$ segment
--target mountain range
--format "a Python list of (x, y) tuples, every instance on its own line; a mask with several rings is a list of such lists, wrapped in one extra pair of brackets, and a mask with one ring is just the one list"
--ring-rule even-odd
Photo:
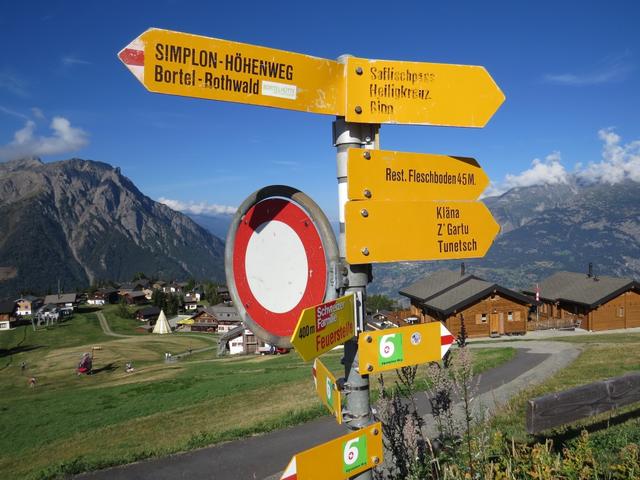
[[(572, 176), (567, 182), (514, 188), (499, 196), (483, 198), (483, 200), (501, 226), (501, 232), (484, 258), (465, 261), (465, 271), (514, 289), (530, 288), (542, 279), (559, 270), (587, 273), (588, 263), (593, 263), (596, 275), (602, 275), (640, 278), (640, 183), (629, 180), (614, 184), (602, 183), (585, 183)], [(443, 268), (459, 268), (461, 261), (434, 261), (374, 265), (374, 281), (369, 290), (374, 293), (383, 293), (397, 297), (398, 290), (435, 270)]]
[[(232, 216), (184, 215), (143, 195), (118, 169), (104, 163), (77, 159), (44, 164), (37, 158), (0, 164), (0, 298), (21, 293), (55, 291), (59, 279), (66, 292), (102, 279), (129, 280), (137, 271), (165, 279), (204, 279), (224, 281), (224, 240)], [(565, 182), (514, 188), (501, 195), (483, 199), (502, 228), (485, 258), (464, 261), (467, 271), (510, 288), (527, 288), (558, 270), (586, 272), (589, 263), (593, 263), (596, 274), (640, 278), (640, 184), (629, 180), (614, 184), (585, 182), (574, 177)], [(383, 293), (397, 298), (399, 289), (438, 269), (459, 267), (461, 261), (431, 261), (427, 262), (404, 262), (374, 265), (374, 280), (369, 289), (370, 293)], [(407, 232), (415, 229), (416, 225), (407, 225)]]
[(63, 291), (73, 291), (100, 280), (129, 280), (138, 272), (168, 280), (193, 278), (220, 281), (224, 279), (224, 242), (186, 216), (143, 195), (119, 169), (101, 162), (75, 159), (44, 164), (35, 158), (0, 163), (0, 298), (15, 296), (24, 292), (44, 293), (57, 290), (59, 282)]

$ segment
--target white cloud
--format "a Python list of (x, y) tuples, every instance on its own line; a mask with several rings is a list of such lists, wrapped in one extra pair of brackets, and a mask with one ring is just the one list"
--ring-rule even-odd
[(615, 184), (627, 179), (640, 182), (640, 141), (636, 140), (626, 144), (621, 144), (621, 137), (615, 133), (613, 128), (599, 130), (598, 136), (604, 143), (602, 153), (603, 160), (600, 162), (591, 162), (585, 167), (581, 167), (577, 174), (581, 179), (593, 182), (602, 182), (611, 184)]
[(5, 114), (19, 118), (23, 120), (29, 120), (28, 116), (22, 113), (5, 107), (1, 105), (0, 106), (0, 112), (1, 112)]
[(602, 162), (590, 162), (586, 166), (582, 163), (576, 163), (573, 173), (568, 172), (564, 166), (559, 152), (554, 152), (546, 157), (544, 161), (537, 159), (532, 160), (531, 168), (516, 175), (512, 174), (507, 174), (502, 182), (492, 182), (483, 194), (483, 197), (499, 195), (515, 187), (550, 184), (567, 184), (574, 177), (587, 182), (599, 182), (611, 184), (619, 183), (625, 180), (640, 182), (640, 140), (638, 140), (623, 144), (622, 139), (612, 128), (598, 130), (598, 136), (603, 143), (602, 152)]
[(561, 162), (561, 157), (559, 152), (553, 152), (547, 156), (544, 160), (534, 159), (531, 164), (531, 168), (516, 175), (512, 174), (507, 174), (504, 181), (499, 183), (492, 182), (485, 192), (483, 196), (490, 196), (499, 195), (510, 189), (518, 187), (526, 187), (534, 185), (555, 184), (568, 183), (569, 175), (565, 168)]
[(633, 69), (633, 65), (629, 62), (630, 53), (626, 52), (622, 54), (608, 57), (603, 60), (591, 71), (577, 74), (573, 73), (547, 74), (543, 77), (545, 82), (559, 85), (572, 86), (582, 86), (597, 85), (624, 81)]
[(41, 109), (36, 107), (32, 107), (31, 110), (32, 114), (35, 118), (39, 120), (43, 120), (46, 118), (42, 110)]
[(69, 67), (69, 66), (80, 65), (91, 65), (91, 62), (81, 59), (72, 55), (67, 55), (63, 57), (62, 57), (61, 61), (63, 65)]
[(40, 136), (36, 134), (37, 124), (31, 120), (27, 120), (23, 128), (15, 132), (13, 140), (7, 144), (0, 147), (0, 160), (10, 160), (24, 157), (52, 155), (76, 151), (86, 146), (89, 142), (87, 133), (80, 128), (73, 127), (67, 119), (63, 117), (54, 117), (50, 125), (52, 131), (50, 135), (46, 136)]
[(235, 214), (237, 208), (235, 207), (215, 204), (209, 204), (205, 202), (195, 202), (191, 201), (187, 202), (160, 197), (157, 201), (166, 205), (174, 210), (199, 215), (210, 216), (231, 215)]
[(0, 72), (0, 89), (6, 90), (15, 95), (22, 97), (28, 97), (27, 82), (23, 80), (20, 76), (13, 72), (8, 70), (9, 69), (5, 69)]

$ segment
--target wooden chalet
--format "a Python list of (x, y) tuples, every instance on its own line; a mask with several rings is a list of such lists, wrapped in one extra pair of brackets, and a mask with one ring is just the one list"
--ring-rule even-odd
[(183, 325), (183, 330), (190, 331), (196, 331), (213, 333), (218, 331), (218, 321), (214, 314), (210, 311), (210, 307), (205, 307), (196, 311), (196, 313), (189, 319), (180, 321), (179, 324)]
[(34, 314), (39, 307), (43, 305), (42, 299), (31, 295), (25, 295), (15, 301), (16, 305), (16, 315), (21, 316)]
[(141, 305), (149, 302), (144, 291), (126, 291), (121, 294), (126, 303), (130, 305)]
[(216, 293), (218, 297), (221, 302), (227, 302), (231, 301), (230, 293), (228, 287), (226, 286), (218, 286), (216, 289)]
[(55, 294), (46, 296), (43, 303), (46, 305), (52, 304), (53, 305), (60, 309), (69, 309), (73, 310), (78, 305), (79, 301), (76, 293), (68, 293), (66, 294)]
[(242, 320), (239, 314), (235, 308), (229, 304), (222, 303), (213, 306), (201, 308), (189, 319), (180, 321), (183, 330), (211, 332), (226, 333), (242, 324)]
[(101, 288), (92, 293), (88, 294), (87, 303), (93, 305), (98, 305), (113, 304), (118, 302), (118, 290), (113, 288)]
[(223, 302), (210, 307), (209, 309), (218, 321), (218, 332), (221, 333), (227, 332), (242, 324), (242, 319), (236, 308), (229, 302)]
[(16, 303), (12, 300), (0, 301), (0, 330), (8, 330), (14, 326), (16, 319)]
[(119, 296), (123, 296), (125, 293), (133, 291), (142, 291), (142, 287), (140, 284), (131, 282), (121, 283), (118, 289)]
[(151, 305), (138, 310), (136, 313), (136, 319), (143, 322), (147, 322), (151, 325), (155, 324), (161, 311), (159, 307)]
[(190, 293), (183, 295), (183, 306), (184, 310), (188, 312), (192, 311), (196, 311), (198, 306), (198, 302), (200, 299), (200, 295), (195, 293)]
[[(560, 271), (538, 283), (539, 301), (536, 324), (537, 328), (554, 328), (572, 326), (580, 327), (592, 331), (640, 327), (640, 283), (628, 278), (620, 278), (594, 275), (590, 265), (588, 274)], [(535, 295), (536, 287), (533, 287), (531, 293)]]
[(441, 321), (454, 335), (458, 335), (461, 329), (461, 319), (463, 319), (468, 337), (498, 336), (505, 334), (526, 334), (529, 311), (535, 300), (520, 293), (466, 273), (463, 267), (460, 271), (440, 270), (399, 291), (400, 294), (410, 299), (411, 305), (410, 310), (411, 316), (417, 317), (421, 323)]

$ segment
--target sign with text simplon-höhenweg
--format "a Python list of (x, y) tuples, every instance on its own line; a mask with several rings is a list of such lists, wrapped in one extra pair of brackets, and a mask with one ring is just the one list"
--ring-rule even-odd
[(338, 115), (344, 111), (344, 65), (334, 61), (281, 50), (161, 29), (149, 29), (133, 41), (119, 53), (119, 57), (144, 86), (152, 92), (281, 108), (324, 114)]
[(371, 60), (353, 57), (347, 58), (346, 64), (302, 54), (203, 36), (152, 28), (140, 35), (118, 54), (119, 58), (147, 89), (152, 92), (251, 104), (346, 117), (348, 122), (411, 124), (474, 127), (483, 127), (504, 101), (504, 96), (484, 67), (386, 60)]
[(301, 314), (297, 325), (291, 337), (291, 344), (305, 361), (309, 361), (345, 342), (355, 336), (355, 304), (353, 295), (347, 295), (325, 303), (304, 309)]

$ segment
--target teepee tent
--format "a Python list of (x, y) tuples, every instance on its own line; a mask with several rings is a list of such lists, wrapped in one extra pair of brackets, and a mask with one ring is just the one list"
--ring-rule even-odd
[(171, 329), (169, 325), (166, 317), (163, 310), (161, 310), (160, 314), (156, 323), (153, 329), (152, 333), (157, 334), (167, 334), (171, 333)]

